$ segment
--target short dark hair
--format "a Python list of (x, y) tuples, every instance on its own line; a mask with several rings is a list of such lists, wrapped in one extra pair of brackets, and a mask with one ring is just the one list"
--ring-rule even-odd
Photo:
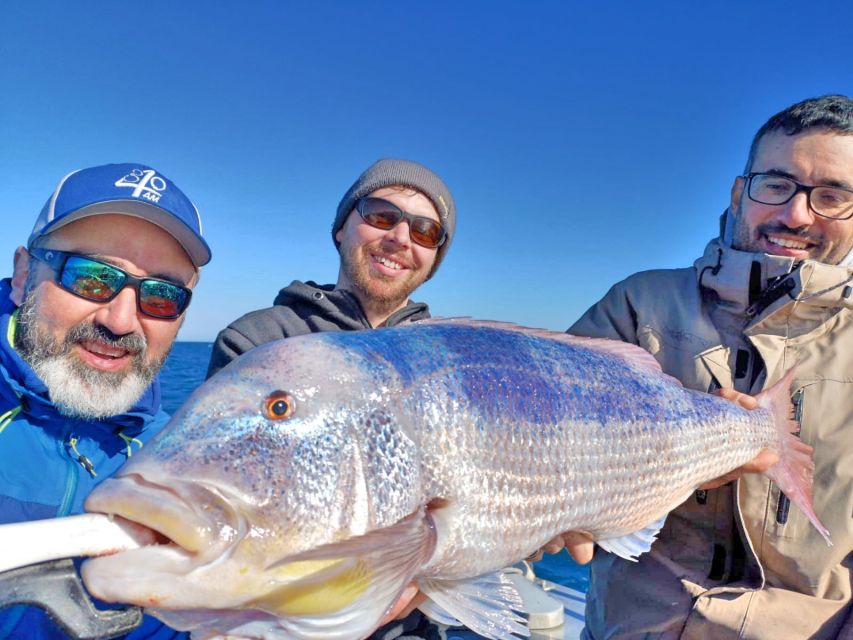
[(749, 173), (751, 169), (759, 142), (764, 135), (777, 131), (781, 131), (790, 136), (796, 135), (806, 130), (816, 128), (826, 129), (844, 135), (853, 135), (853, 99), (843, 95), (826, 95), (819, 97), (806, 99), (791, 106), (771, 117), (758, 131), (752, 141), (746, 166), (745, 173)]

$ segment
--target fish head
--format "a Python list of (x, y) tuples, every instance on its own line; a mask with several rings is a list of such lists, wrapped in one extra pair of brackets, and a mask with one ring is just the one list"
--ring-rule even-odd
[[(229, 365), (194, 392), (168, 425), (114, 476), (100, 484), (86, 501), (86, 510), (118, 516), (154, 530), (163, 543), (86, 561), (82, 570), (86, 586), (97, 598), (154, 608), (176, 628), (195, 628), (198, 609), (207, 611), (204, 624), (209, 623), (211, 609), (244, 617), (285, 616), (305, 581), (336, 581), (350, 585), (369, 582), (369, 570), (358, 562), (358, 545), (348, 545), (346, 558), (331, 548), (405, 519), (422, 507), (419, 453), (410, 426), (401, 421), (394, 373), (371, 356), (339, 345), (319, 334), (262, 345)], [(334, 598), (325, 592), (320, 609), (335, 608)], [(352, 594), (333, 589), (345, 605)]]

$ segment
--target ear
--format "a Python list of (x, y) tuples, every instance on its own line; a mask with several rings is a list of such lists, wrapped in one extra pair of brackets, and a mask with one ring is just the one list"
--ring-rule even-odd
[(734, 180), (731, 190), (730, 199), (730, 211), (734, 214), (739, 210), (739, 206), (743, 193), (743, 191), (746, 185), (746, 179), (742, 176), (737, 176)]
[(30, 267), (30, 257), (25, 247), (20, 246), (15, 251), (14, 258), (13, 275), (11, 281), (12, 290), (10, 296), (11, 300), (19, 307), (23, 300), (25, 292), (25, 287)]
[(340, 245), (342, 241), (343, 233), (343, 227), (341, 227), (335, 234), (335, 239), (338, 245)]

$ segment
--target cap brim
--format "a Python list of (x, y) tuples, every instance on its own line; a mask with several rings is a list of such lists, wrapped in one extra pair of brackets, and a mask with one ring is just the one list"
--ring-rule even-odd
[(175, 238), (186, 252), (195, 266), (200, 267), (208, 263), (211, 258), (211, 251), (205, 240), (192, 229), (178, 218), (169, 212), (155, 205), (137, 200), (113, 200), (86, 206), (62, 217), (40, 230), (39, 237), (52, 232), (74, 221), (97, 215), (111, 214), (132, 216), (149, 222), (161, 228)]

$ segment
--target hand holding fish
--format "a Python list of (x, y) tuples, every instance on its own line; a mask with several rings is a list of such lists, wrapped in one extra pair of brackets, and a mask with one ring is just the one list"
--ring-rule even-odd
[(426, 600), (427, 596), (418, 590), (417, 584), (413, 582), (408, 585), (398, 600), (380, 622), (377, 628), (382, 626), (394, 620), (404, 619), (407, 616), (423, 602)]
[[(717, 488), (736, 480), (746, 473), (764, 473), (779, 461), (779, 456), (774, 450), (764, 449), (755, 458), (744, 465), (706, 483), (702, 484), (699, 488), (703, 490), (709, 490)], [(735, 403), (747, 410), (752, 410), (758, 408), (758, 400), (753, 396), (742, 393), (730, 388), (721, 388), (714, 392), (718, 396)]]
[[(576, 531), (569, 531), (555, 537), (530, 559), (537, 560), (542, 557), (543, 552), (553, 554), (557, 553), (565, 548), (577, 564), (586, 564), (592, 560), (594, 549), (594, 543), (589, 535)], [(700, 488), (706, 490), (716, 488), (736, 479), (745, 473), (763, 473), (778, 461), (778, 455), (770, 450), (763, 450), (757, 457), (748, 463), (720, 477), (703, 484)], [(758, 402), (755, 397), (729, 388), (723, 388), (713, 392), (718, 396), (730, 401), (747, 410), (752, 410), (758, 407)]]

